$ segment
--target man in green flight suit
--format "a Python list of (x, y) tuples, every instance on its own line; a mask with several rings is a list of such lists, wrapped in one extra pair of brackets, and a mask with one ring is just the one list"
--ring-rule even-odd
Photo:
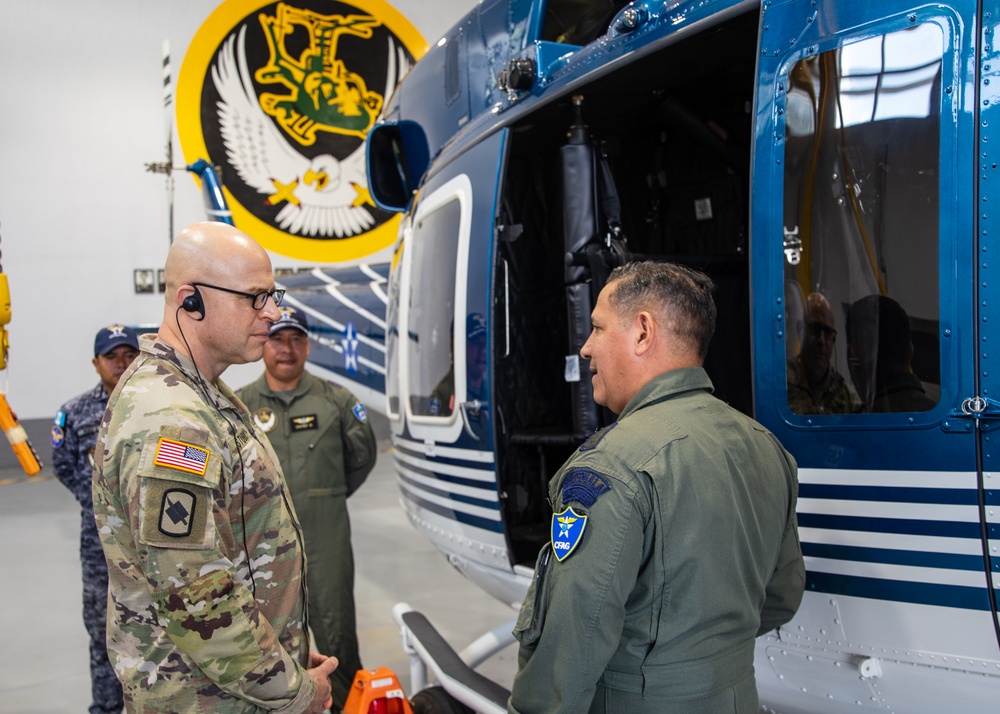
[(511, 713), (626, 712), (630, 714), (752, 714), (759, 710), (753, 663), (755, 637), (788, 621), (796, 612), (804, 589), (804, 570), (796, 523), (797, 470), (794, 460), (765, 428), (710, 395), (712, 383), (701, 366), (714, 330), (716, 310), (710, 280), (702, 274), (670, 263), (641, 262), (615, 268), (592, 313), (593, 330), (580, 355), (590, 361), (595, 401), (619, 415), (618, 421), (591, 437), (568, 459), (550, 483), (549, 499), (553, 506), (551, 542), (543, 547), (513, 634), (519, 641), (519, 666), (507, 708)]
[(304, 370), (310, 347), (307, 318), (302, 310), (282, 305), (280, 319), (272, 324), (264, 351), (265, 373), (237, 392), (271, 442), (281, 464), (305, 537), (310, 624), (319, 651), (336, 655), (340, 663), (331, 680), (334, 713), (341, 710), (347, 698), (356, 671), (362, 668), (357, 637), (354, 594), (354, 565), (346, 500), (363, 484), (376, 461), (376, 440), (364, 406), (349, 390), (322, 380)]

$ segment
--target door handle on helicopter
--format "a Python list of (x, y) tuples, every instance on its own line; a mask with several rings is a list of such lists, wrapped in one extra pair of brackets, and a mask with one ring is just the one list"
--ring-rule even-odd
[(482, 401), (476, 399), (459, 403), (459, 409), (462, 419), (465, 432), (471, 437), (476, 440), (480, 439), (479, 435), (474, 432), (471, 425), (470, 417), (474, 419), (478, 419), (482, 409), (488, 408), (488, 402)]

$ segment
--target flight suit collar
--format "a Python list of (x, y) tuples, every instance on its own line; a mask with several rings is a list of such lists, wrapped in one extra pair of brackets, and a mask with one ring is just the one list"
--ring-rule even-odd
[(638, 391), (628, 403), (618, 418), (619, 421), (628, 415), (646, 406), (672, 398), (687, 392), (702, 390), (713, 392), (715, 388), (703, 367), (688, 367), (669, 371), (658, 376), (651, 380)]
[(255, 383), (261, 395), (274, 399), (284, 401), (289, 405), (301, 396), (307, 394), (315, 388), (316, 384), (315, 378), (308, 371), (304, 371), (300, 380), (296, 388), (292, 391), (290, 395), (284, 391), (275, 391), (271, 389), (267, 382), (266, 375), (262, 374)]

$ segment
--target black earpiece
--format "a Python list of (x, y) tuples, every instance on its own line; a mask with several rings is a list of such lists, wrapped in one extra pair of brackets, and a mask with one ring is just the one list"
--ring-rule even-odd
[(181, 306), (185, 311), (190, 312), (200, 313), (200, 317), (196, 318), (197, 322), (203, 320), (205, 316), (205, 309), (201, 294), (196, 285), (193, 288), (193, 294), (185, 298), (182, 302)]

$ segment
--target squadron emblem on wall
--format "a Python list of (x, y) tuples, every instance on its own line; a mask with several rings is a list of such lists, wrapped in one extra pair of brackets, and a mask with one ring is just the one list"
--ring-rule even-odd
[(387, 3), (367, 0), (360, 9), (350, 3), (315, 0), (269, 3), (230, 0), (222, 4), (198, 31), (184, 60), (177, 86), (178, 128), (185, 156), (190, 161), (205, 155), (222, 168), (223, 183), (236, 225), (257, 237), (266, 248), (298, 259), (324, 262), (365, 257), (391, 244), (396, 235), (396, 216), (376, 207), (369, 193), (365, 161), (365, 138), (397, 83), (426, 47), (418, 32)]

